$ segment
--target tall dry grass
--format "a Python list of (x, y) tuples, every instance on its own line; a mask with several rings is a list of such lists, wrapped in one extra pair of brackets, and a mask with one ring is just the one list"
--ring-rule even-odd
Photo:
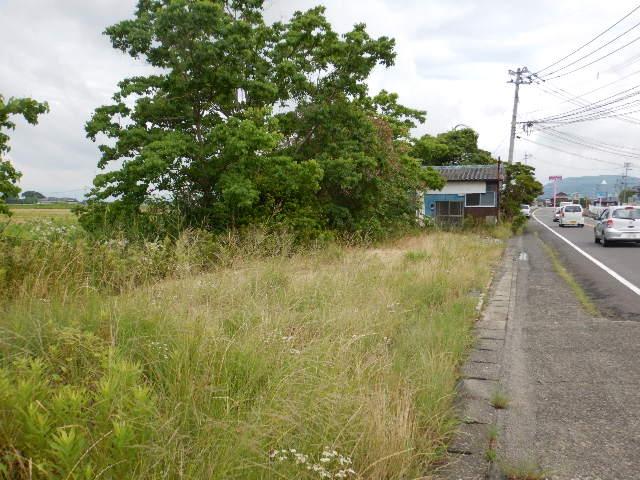
[[(332, 247), (293, 255), (287, 246), (269, 258), (235, 255), (233, 262), (220, 266), (187, 268), (189, 261), (176, 262), (168, 280), (114, 296), (92, 293), (62, 297), (24, 294), (4, 306), (0, 322), (0, 471), (11, 478), (222, 478), (255, 479), (280, 478), (355, 478), (392, 479), (421, 477), (439, 457), (455, 422), (451, 409), (458, 368), (470, 343), (477, 293), (485, 285), (503, 245), (478, 235), (440, 233), (407, 238), (377, 249)], [(185, 259), (201, 257), (185, 246)]]

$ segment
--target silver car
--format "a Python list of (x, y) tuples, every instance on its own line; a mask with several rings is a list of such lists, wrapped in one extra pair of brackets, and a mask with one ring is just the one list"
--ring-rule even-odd
[(640, 243), (640, 207), (636, 206), (614, 206), (606, 209), (601, 214), (596, 220), (596, 224), (594, 230), (594, 239), (596, 243), (601, 243), (605, 248), (615, 242), (627, 242)]

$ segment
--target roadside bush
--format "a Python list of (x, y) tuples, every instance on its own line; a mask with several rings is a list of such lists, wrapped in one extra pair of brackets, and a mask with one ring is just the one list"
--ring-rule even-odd
[(514, 234), (517, 234), (521, 232), (526, 224), (528, 220), (525, 216), (520, 213), (516, 215), (511, 219), (511, 229)]

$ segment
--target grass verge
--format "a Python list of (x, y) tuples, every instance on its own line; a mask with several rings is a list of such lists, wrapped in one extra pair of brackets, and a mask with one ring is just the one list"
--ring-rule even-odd
[(598, 316), (599, 312), (596, 306), (585, 291), (563, 265), (556, 251), (550, 246), (543, 242), (542, 243), (543, 248), (551, 260), (553, 267), (556, 272), (570, 287), (573, 291), (577, 299), (579, 300), (586, 312), (594, 316)]
[[(208, 478), (212, 479), (319, 478), (411, 478), (422, 476), (440, 456), (455, 424), (452, 407), (458, 368), (471, 342), (477, 297), (470, 294), (485, 287), (494, 261), (500, 257), (503, 244), (475, 235), (441, 233), (404, 239), (376, 249), (334, 247), (314, 252), (240, 260), (201, 274), (186, 273), (114, 296), (95, 288), (64, 290), (65, 295), (30, 294), (26, 291), (0, 305), (0, 478)], [(56, 282), (56, 276), (37, 276), (43, 282)]]

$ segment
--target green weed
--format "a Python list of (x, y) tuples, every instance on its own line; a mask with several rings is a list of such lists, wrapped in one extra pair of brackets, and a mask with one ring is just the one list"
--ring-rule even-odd
[(490, 403), (494, 408), (499, 409), (505, 409), (508, 407), (510, 400), (506, 393), (499, 389), (496, 389), (492, 394), (490, 399)]
[(485, 459), (487, 462), (494, 463), (496, 462), (498, 457), (497, 455), (497, 451), (493, 448), (487, 448), (485, 451)]
[(419, 262), (424, 261), (429, 259), (430, 255), (428, 252), (422, 251), (410, 251), (405, 253), (405, 259), (410, 262)]
[(535, 462), (527, 460), (511, 464), (512, 463), (502, 463), (501, 468), (504, 475), (507, 480), (544, 480), (548, 478), (548, 474)]

